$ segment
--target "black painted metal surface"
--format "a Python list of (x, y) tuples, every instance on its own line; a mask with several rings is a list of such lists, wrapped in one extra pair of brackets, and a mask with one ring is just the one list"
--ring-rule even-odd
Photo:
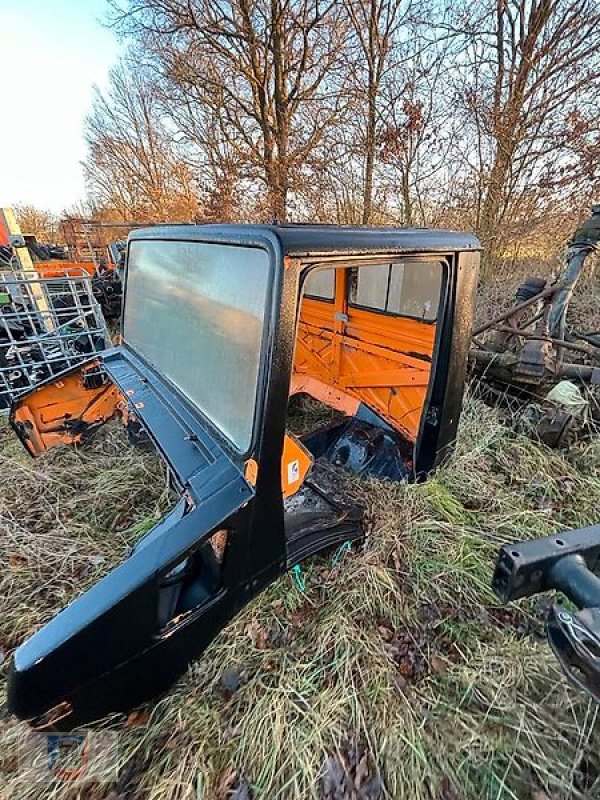
[(565, 532), (551, 537), (505, 545), (500, 550), (492, 584), (497, 596), (505, 602), (552, 590), (559, 591), (581, 610), (575, 611), (554, 603), (548, 616), (547, 627), (548, 640), (567, 678), (578, 688), (590, 694), (596, 701), (600, 703), (600, 579), (597, 574), (600, 568), (600, 524), (583, 529)]
[(322, 255), (347, 254), (402, 253), (480, 251), (482, 246), (474, 235), (437, 229), (299, 224), (267, 225), (211, 225), (190, 225), (160, 226), (132, 231), (129, 236), (129, 241), (148, 239), (199, 240), (203, 241), (249, 245), (270, 240), (276, 249), (286, 255), (297, 257), (317, 258)]
[[(9, 708), (39, 726), (57, 726), (63, 729), (90, 722), (112, 710), (126, 710), (165, 691), (245, 604), (297, 561), (329, 546), (360, 536), (362, 512), (347, 503), (317, 469), (310, 489), (321, 498), (322, 522), (312, 512), (303, 518), (285, 513), (280, 474), (303, 268), (322, 255), (373, 253), (445, 252), (449, 263), (428, 397), (411, 476), (422, 477), (444, 457), (454, 440), (462, 400), (477, 271), (479, 245), (473, 237), (438, 231), (393, 229), (340, 228), (327, 226), (163, 226), (132, 232), (130, 239), (178, 239), (217, 242), (262, 247), (270, 254), (274, 279), (266, 323), (256, 421), (249, 454), (237, 454), (218, 430), (171, 385), (126, 344), (103, 354), (103, 370), (121, 391), (140, 425), (171, 469), (180, 498), (176, 508), (148, 533), (124, 562), (74, 602), (16, 651), (9, 686)], [(362, 424), (378, 427), (372, 436), (351, 438), (352, 464), (388, 470), (388, 477), (403, 479), (405, 474), (391, 452), (392, 437), (385, 425), (379, 428), (368, 408), (361, 410)], [(215, 566), (209, 536), (224, 529), (229, 535), (224, 563)], [(258, 467), (255, 487), (244, 479), (244, 460), (252, 456)], [(287, 255), (305, 255), (307, 260), (287, 259)]]

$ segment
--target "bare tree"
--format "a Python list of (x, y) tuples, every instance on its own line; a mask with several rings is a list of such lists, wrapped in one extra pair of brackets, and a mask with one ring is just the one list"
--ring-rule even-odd
[(600, 185), (598, 107), (600, 96), (600, 8), (595, 0), (459, 0), (448, 5), (427, 0), (113, 0), (113, 23), (132, 45), (136, 55), (114, 71), (108, 96), (98, 92), (87, 126), (89, 156), (84, 167), (94, 204), (146, 219), (197, 218), (216, 220), (307, 219), (353, 223), (439, 224), (478, 230), (489, 253), (504, 254), (506, 241), (542, 229), (549, 209), (586, 205)]
[(93, 109), (86, 121), (86, 136), (89, 152), (84, 168), (89, 190), (96, 205), (112, 208), (123, 218), (137, 217), (144, 220), (188, 219), (196, 215), (198, 207), (197, 191), (189, 169), (184, 160), (178, 155), (173, 134), (164, 117), (155, 85), (144, 71), (122, 64), (111, 71), (108, 97), (96, 90)]
[(14, 208), (16, 217), (23, 234), (32, 234), (41, 242), (51, 243), (55, 242), (58, 231), (58, 219), (51, 211), (44, 210), (32, 205), (19, 205)]
[(379, 105), (382, 85), (386, 75), (397, 62), (401, 47), (395, 37), (402, 23), (406, 21), (410, 0), (345, 0), (344, 5), (351, 24), (352, 35), (347, 52), (354, 107), (358, 111), (364, 133), (362, 144), (364, 156), (364, 176), (362, 222), (366, 225), (372, 220), (374, 176), (376, 166), (378, 127), (380, 110)]
[(341, 16), (334, 1), (306, 0), (229, 0), (222, 2), (207, 0), (141, 0), (116, 12), (115, 23), (151, 51), (167, 87), (171, 86), (175, 103), (187, 103), (193, 114), (213, 116), (218, 122), (222, 139), (248, 176), (261, 180), (266, 189), (268, 215), (285, 220), (290, 191), (310, 154), (320, 141), (335, 112), (326, 101), (331, 88), (328, 84), (337, 60), (342, 39)]
[(404, 62), (393, 71), (393, 80), (387, 81), (383, 91), (381, 121), (377, 142), (382, 171), (381, 183), (393, 187), (393, 207), (400, 207), (400, 220), (404, 225), (430, 224), (437, 212), (437, 207), (446, 203), (447, 186), (452, 174), (448, 166), (455, 133), (452, 104), (447, 99), (447, 74), (452, 62), (452, 40), (435, 35), (435, 20), (428, 16), (427, 37), (423, 37), (420, 24), (411, 23), (407, 28)]
[(549, 168), (560, 168), (563, 155), (560, 133), (566, 117), (582, 102), (589, 102), (591, 93), (598, 100), (598, 66), (600, 62), (600, 7), (595, 0), (489, 0), (483, 3), (478, 1), (468, 8), (467, 24), (463, 8), (457, 19), (469, 44), (467, 54), (459, 80), (465, 108), (477, 134), (477, 149), (484, 178), (480, 205), (477, 216), (477, 229), (490, 252), (497, 251), (501, 245), (500, 227), (510, 214), (517, 215), (520, 202)]
[(563, 198), (569, 197), (571, 207), (577, 206), (577, 198), (582, 197), (588, 200), (600, 201), (600, 121), (598, 116), (597, 103), (592, 102), (588, 105), (582, 105), (567, 115), (561, 137), (565, 156), (558, 169), (548, 169), (542, 177), (542, 182)]

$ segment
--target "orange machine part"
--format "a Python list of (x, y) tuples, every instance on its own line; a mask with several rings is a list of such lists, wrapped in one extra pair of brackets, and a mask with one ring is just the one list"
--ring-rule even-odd
[(412, 443), (416, 441), (429, 384), (436, 332), (436, 324), (350, 306), (346, 301), (346, 268), (336, 269), (335, 298), (333, 302), (305, 297), (302, 301), (297, 337), (291, 393), (305, 392), (323, 402), (348, 414), (355, 414), (359, 403), (363, 402), (379, 414)]
[(123, 400), (119, 390), (111, 383), (107, 383), (98, 388), (91, 389), (84, 386), (83, 379), (85, 372), (95, 368), (99, 362), (87, 363), (83, 368), (56, 381), (40, 387), (15, 404), (13, 414), (13, 421), (21, 426), (21, 437), (30, 453), (36, 455), (58, 444), (79, 444), (82, 440), (84, 431), (77, 428), (70, 430), (68, 423), (85, 423), (89, 425), (96, 425), (106, 421), (116, 414)]
[(56, 260), (47, 262), (35, 262), (34, 265), (36, 271), (41, 278), (72, 277), (79, 277), (83, 275), (91, 277), (95, 274), (95, 265), (91, 262), (72, 262)]
[(0, 246), (8, 246), (10, 241), (9, 234), (0, 215)]
[[(296, 493), (303, 483), (309, 470), (313, 463), (313, 457), (294, 435), (285, 434), (281, 463), (281, 482), (282, 494), (285, 499)], [(248, 482), (255, 486), (258, 478), (258, 465), (254, 458), (250, 458), (245, 465), (245, 477)]]

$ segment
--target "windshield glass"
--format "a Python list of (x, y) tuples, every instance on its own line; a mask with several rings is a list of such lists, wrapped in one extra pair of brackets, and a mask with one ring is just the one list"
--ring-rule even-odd
[(124, 316), (124, 340), (187, 396), (226, 436), (240, 452), (245, 452), (250, 445), (256, 401), (262, 338), (269, 283), (269, 257), (266, 251), (256, 248), (183, 241), (140, 240), (131, 242), (127, 267), (127, 283)]

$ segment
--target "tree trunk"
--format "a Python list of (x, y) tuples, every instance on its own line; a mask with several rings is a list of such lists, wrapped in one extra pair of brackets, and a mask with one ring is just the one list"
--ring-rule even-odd
[(478, 234), (484, 245), (488, 257), (496, 258), (501, 242), (501, 236), (499, 230), (499, 223), (504, 197), (504, 191), (508, 178), (513, 150), (508, 142), (498, 142), (493, 164), (490, 172), (479, 221)]
[(286, 221), (287, 213), (287, 187), (280, 185), (278, 181), (275, 185), (268, 187), (268, 197), (269, 213), (272, 220), (280, 223)]
[(409, 175), (410, 173), (408, 165), (405, 169), (402, 170), (402, 177), (401, 184), (403, 207), (403, 224), (409, 227), (413, 225), (412, 200), (410, 193)]
[(375, 159), (376, 135), (376, 89), (373, 82), (369, 89), (367, 123), (365, 146), (366, 150), (364, 183), (362, 224), (367, 225), (371, 222), (373, 201), (373, 186)]

